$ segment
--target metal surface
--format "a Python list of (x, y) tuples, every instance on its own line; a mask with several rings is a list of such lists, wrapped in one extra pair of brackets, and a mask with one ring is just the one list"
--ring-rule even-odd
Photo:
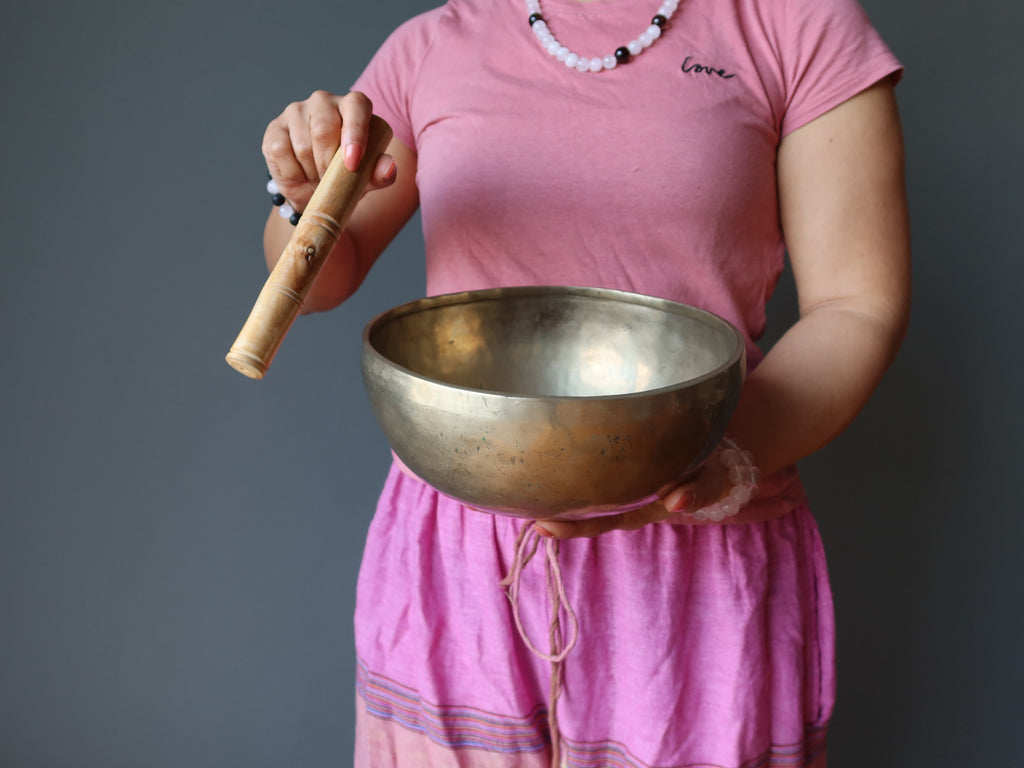
[(538, 519), (577, 519), (638, 506), (655, 498), (659, 490), (692, 472), (720, 440), (737, 401), (745, 373), (745, 347), (740, 332), (721, 318), (694, 308), (660, 299), (606, 289), (541, 287), (496, 289), (435, 297), (396, 307), (373, 320), (364, 330), (362, 360), (365, 387), (379, 424), (396, 454), (413, 472), (445, 494), (484, 510)]

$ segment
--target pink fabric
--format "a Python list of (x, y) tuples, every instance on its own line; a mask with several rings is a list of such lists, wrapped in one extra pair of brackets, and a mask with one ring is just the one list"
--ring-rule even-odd
[[(578, 616), (580, 631), (576, 646), (565, 662), (559, 720), (568, 766), (798, 766), (821, 750), (834, 698), (832, 604), (821, 543), (811, 514), (802, 506), (777, 520), (733, 526), (648, 526), (640, 530), (562, 542), (560, 559), (569, 598)], [(545, 712), (551, 666), (526, 650), (499, 582), (510, 568), (516, 536), (524, 521), (469, 510), (393, 467), (371, 528), (359, 586), (356, 624), (359, 692), (366, 710), (358, 735), (361, 766), (535, 766), (546, 762), (548, 745)], [(519, 610), (531, 637), (547, 638), (549, 611), (542, 567), (524, 570)]]
[[(357, 83), (401, 140), (417, 152), (429, 294), (511, 285), (564, 284), (625, 289), (699, 305), (732, 321), (746, 335), (751, 368), (762, 356), (755, 344), (785, 255), (776, 194), (775, 159), (781, 138), (877, 81), (902, 70), (854, 0), (684, 0), (664, 35), (631, 64), (595, 75), (570, 70), (545, 53), (529, 29), (522, 0), (453, 0), (396, 30)], [(568, 660), (559, 717), (570, 766), (798, 766), (821, 750), (834, 696), (832, 613), (823, 553), (794, 468), (768, 479), (752, 508), (760, 522), (722, 526), (658, 526), (564, 544), (561, 560), (572, 603), (580, 617), (580, 640)], [(393, 467), (370, 532), (360, 578), (356, 625), (360, 697), (366, 709), (359, 725), (360, 766), (533, 766), (547, 748), (545, 717), (549, 668), (530, 654), (517, 634), (498, 582), (507, 574), (520, 522), (466, 509)], [(587, 55), (604, 55), (642, 31), (658, 2), (542, 0), (549, 27), (568, 47)], [(522, 608), (533, 637), (547, 637), (545, 587), (524, 574)]]
[[(784, 249), (776, 199), (775, 154), (781, 137), (900, 68), (853, 0), (684, 0), (665, 34), (632, 64), (593, 76), (571, 71), (544, 52), (527, 25), (522, 0), (455, 0), (404, 25), (390, 39), (355, 86), (371, 95), (375, 110), (391, 123), (399, 139), (417, 151), (429, 294), (511, 285), (554, 284), (611, 287), (682, 301), (709, 309), (736, 324), (754, 341), (763, 331), (765, 305), (783, 265)], [(546, 0), (543, 8), (552, 31), (571, 49), (595, 55), (609, 53), (643, 28), (658, 3)], [(692, 70), (697, 63), (726, 71), (728, 78)], [(750, 343), (753, 361), (761, 356)]]

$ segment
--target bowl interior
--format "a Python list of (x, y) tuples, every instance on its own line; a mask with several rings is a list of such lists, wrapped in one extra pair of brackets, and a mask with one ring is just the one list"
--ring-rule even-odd
[(508, 289), (477, 295), (466, 294), (416, 302), (380, 319), (369, 332), (369, 342), (384, 358), (420, 376), (449, 385), (518, 396), (589, 397), (628, 395), (677, 385), (714, 373), (736, 357), (738, 340), (734, 328), (713, 315), (675, 303), (613, 292), (556, 292), (540, 290), (524, 292)]

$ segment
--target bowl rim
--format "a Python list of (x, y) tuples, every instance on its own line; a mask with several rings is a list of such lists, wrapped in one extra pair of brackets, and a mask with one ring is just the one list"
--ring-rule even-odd
[[(739, 362), (742, 376), (746, 375), (745, 366), (746, 346), (744, 336), (735, 325), (717, 314), (701, 308), (668, 299), (617, 289), (577, 286), (544, 285), (540, 286), (512, 286), (455, 292), (426, 297), (407, 302), (380, 313), (366, 324), (362, 333), (362, 347), (364, 356), (368, 354), (414, 379), (450, 390), (524, 401), (561, 402), (638, 399), (672, 392), (697, 385), (721, 375)], [(469, 387), (451, 383), (418, 373), (387, 358), (370, 341), (371, 334), (380, 325), (422, 310), (488, 301), (508, 297), (540, 296), (561, 295), (622, 301), (700, 318), (722, 327), (733, 335), (734, 345), (725, 362), (705, 374), (663, 387), (632, 392), (602, 395), (539, 395)]]

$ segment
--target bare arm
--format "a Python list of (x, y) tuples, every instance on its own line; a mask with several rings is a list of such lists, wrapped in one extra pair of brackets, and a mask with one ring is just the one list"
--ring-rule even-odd
[[(894, 357), (907, 326), (910, 298), (909, 231), (904, 187), (902, 134), (891, 84), (883, 81), (787, 136), (780, 146), (777, 165), (781, 216), (799, 297), (800, 316), (747, 380), (729, 431), (754, 454), (764, 473), (772, 474), (816, 450), (838, 435), (863, 407)], [(631, 528), (671, 518), (670, 510), (696, 509), (716, 501), (726, 490), (721, 471), (704, 470), (691, 482), (678, 487), (656, 504), (625, 514), (574, 523), (544, 523), (543, 528), (557, 537), (592, 536), (616, 528)]]
[[(362, 158), (372, 106), (363, 94), (353, 93), (339, 97), (319, 90), (305, 101), (292, 104), (268, 126), (263, 143), (263, 151), (270, 171), (282, 192), (296, 210), (303, 210), (336, 150), (344, 152), (347, 166), (355, 170)], [(303, 313), (329, 310), (349, 297), (361, 284), (375, 261), (418, 208), (415, 153), (396, 139), (389, 145), (386, 156), (378, 163), (369, 192), (362, 198), (340, 238), (325, 263), (303, 307)], [(295, 229), (274, 210), (269, 214), (264, 231), (264, 250), (268, 267), (273, 268)]]
[(784, 138), (777, 157), (781, 216), (799, 299), (800, 317), (749, 378), (730, 428), (754, 453), (766, 474), (776, 471), (824, 446), (847, 426), (866, 403), (896, 353), (906, 329), (910, 303), (910, 246), (903, 171), (903, 143), (892, 87), (887, 81), (872, 88)]

